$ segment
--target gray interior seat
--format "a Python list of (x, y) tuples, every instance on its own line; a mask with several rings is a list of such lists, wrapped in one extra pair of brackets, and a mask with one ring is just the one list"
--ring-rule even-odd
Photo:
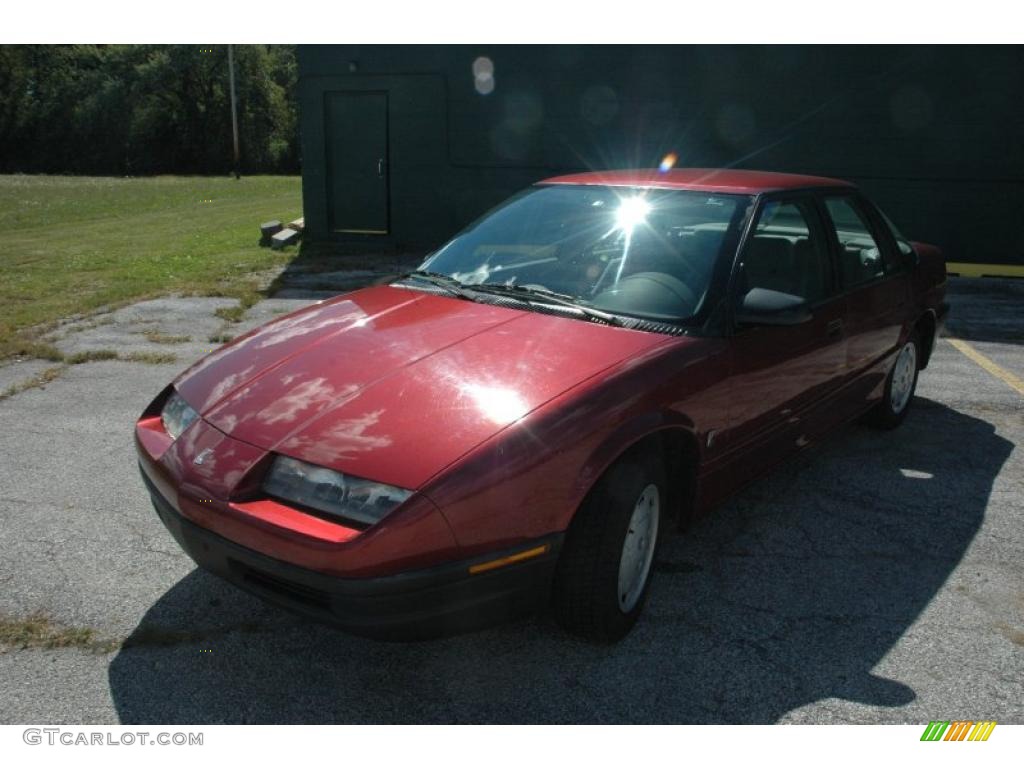
[(763, 288), (798, 295), (802, 288), (799, 282), (794, 261), (794, 246), (788, 238), (771, 236), (756, 236), (751, 240), (744, 258), (744, 272), (747, 290), (754, 288)]
[(797, 294), (812, 302), (824, 298), (827, 279), (825, 262), (818, 255), (814, 246), (808, 238), (801, 238), (795, 243), (793, 251), (794, 257), (794, 267), (799, 277), (800, 292)]

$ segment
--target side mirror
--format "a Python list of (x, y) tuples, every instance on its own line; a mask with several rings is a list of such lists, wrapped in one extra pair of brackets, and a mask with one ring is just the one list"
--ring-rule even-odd
[(810, 321), (813, 317), (803, 297), (763, 288), (753, 288), (745, 296), (735, 315), (737, 323), (752, 325), (795, 325)]

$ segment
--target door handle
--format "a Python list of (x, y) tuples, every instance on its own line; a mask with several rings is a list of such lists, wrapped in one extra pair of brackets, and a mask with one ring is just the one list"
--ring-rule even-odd
[(379, 158), (377, 162), (377, 169), (378, 177), (383, 178), (384, 174), (385, 161), (383, 158)]
[(836, 319), (829, 322), (826, 327), (826, 333), (828, 338), (834, 338), (840, 336), (843, 330), (843, 323), (842, 319)]

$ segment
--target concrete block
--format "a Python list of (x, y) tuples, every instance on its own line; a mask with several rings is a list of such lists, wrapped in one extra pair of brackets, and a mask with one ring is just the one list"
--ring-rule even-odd
[(304, 229), (304, 216), (296, 219), (289, 223), (288, 227), (297, 231), (301, 233)]
[(278, 220), (271, 220), (261, 224), (260, 227), (261, 235), (263, 239), (268, 239), (282, 230), (282, 223)]
[(293, 244), (297, 242), (299, 238), (299, 232), (290, 228), (286, 228), (273, 235), (271, 239), (271, 247), (275, 250), (280, 249), (287, 245)]

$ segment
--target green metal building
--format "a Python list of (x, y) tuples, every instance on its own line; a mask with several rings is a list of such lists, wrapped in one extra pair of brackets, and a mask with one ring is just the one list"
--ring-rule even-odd
[(516, 190), (554, 174), (589, 169), (656, 166), (670, 151), (678, 156), (677, 165), (699, 167), (734, 166), (835, 176), (859, 182), (908, 236), (941, 244), (950, 260), (1024, 265), (1024, 48), (955, 46), (385, 46), (299, 46), (299, 88), (306, 237), (363, 247), (420, 248), (436, 245)]

